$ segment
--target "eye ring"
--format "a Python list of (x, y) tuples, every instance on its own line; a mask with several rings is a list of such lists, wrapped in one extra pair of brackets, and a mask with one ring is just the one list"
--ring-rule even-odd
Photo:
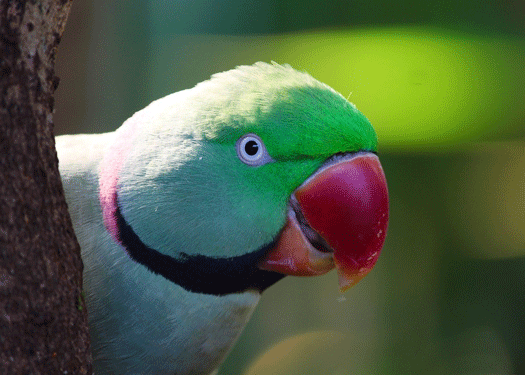
[(236, 147), (237, 155), (242, 162), (248, 165), (253, 166), (259, 166), (267, 163), (273, 161), (267, 151), (263, 141), (259, 136), (253, 133), (248, 133), (239, 138), (236, 143)]

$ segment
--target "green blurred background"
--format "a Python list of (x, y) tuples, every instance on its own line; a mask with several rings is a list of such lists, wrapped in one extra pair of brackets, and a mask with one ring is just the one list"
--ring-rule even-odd
[(391, 198), (391, 221), (382, 257), (371, 274), (343, 296), (338, 292), (336, 274), (304, 279), (289, 277), (269, 289), (220, 374), (525, 374), (525, 3), (521, 1), (443, 1), (327, 0), (323, 1), (171, 0), (145, 1), (75, 0), (59, 53), (58, 70), (61, 81), (56, 97), (56, 134), (112, 131), (124, 120), (156, 98), (192, 86), (216, 72), (262, 60), (289, 64), (312, 75), (348, 97), (373, 123), (380, 139), (380, 155), (388, 181)]

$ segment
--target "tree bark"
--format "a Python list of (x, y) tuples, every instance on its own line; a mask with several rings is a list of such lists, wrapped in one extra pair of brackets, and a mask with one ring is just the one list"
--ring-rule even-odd
[(82, 294), (82, 265), (79, 246), (74, 235), (60, 179), (54, 141), (52, 115), (54, 102), (53, 95), (58, 83), (54, 70), (55, 56), (71, 4), (71, 0), (48, 0), (30, 1), (1, 0), (0, 5), (0, 321), (0, 374), (91, 374), (91, 361), (86, 309)]

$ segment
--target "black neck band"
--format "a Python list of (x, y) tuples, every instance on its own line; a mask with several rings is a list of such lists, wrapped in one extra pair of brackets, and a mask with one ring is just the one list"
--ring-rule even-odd
[(175, 258), (161, 253), (145, 245), (124, 218), (121, 212), (117, 196), (115, 201), (117, 205), (115, 215), (119, 241), (126, 249), (130, 257), (137, 262), (145, 266), (153, 272), (179, 285), (185, 289), (192, 292), (215, 295), (222, 295), (243, 292), (249, 289), (257, 290), (261, 292), (285, 276), (279, 273), (261, 270), (257, 266), (258, 261), (263, 258), (274, 244), (273, 242), (254, 252), (239, 256), (228, 258), (215, 258), (199, 255), (188, 255), (180, 252), (180, 258)]

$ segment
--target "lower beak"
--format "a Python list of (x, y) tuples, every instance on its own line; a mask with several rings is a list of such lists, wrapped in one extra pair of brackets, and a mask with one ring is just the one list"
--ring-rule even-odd
[(339, 277), (339, 288), (344, 291), (357, 283), (373, 268), (378, 258), (385, 239), (388, 221), (388, 193), (385, 175), (378, 158), (375, 154), (363, 152), (342, 157), (335, 162), (329, 162), (305, 181), (291, 196), (286, 223), (275, 246), (259, 264), (259, 268), (289, 275), (302, 276), (310, 276), (323, 274), (336, 267)]

